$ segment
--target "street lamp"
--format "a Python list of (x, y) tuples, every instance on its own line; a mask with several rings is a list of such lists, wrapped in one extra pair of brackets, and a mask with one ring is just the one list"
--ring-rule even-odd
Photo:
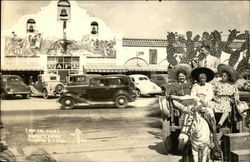
[(70, 4), (68, 0), (59, 0), (57, 6), (57, 21), (62, 21), (63, 23), (63, 44), (62, 42), (63, 53), (66, 53), (67, 51), (67, 47), (68, 45), (66, 41), (67, 40), (66, 33), (65, 28), (66, 30), (66, 22), (69, 21), (70, 21), (71, 15), (70, 8)]

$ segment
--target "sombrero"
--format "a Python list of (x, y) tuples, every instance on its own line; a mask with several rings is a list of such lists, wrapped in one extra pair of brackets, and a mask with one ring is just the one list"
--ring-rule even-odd
[(238, 80), (238, 77), (237, 72), (233, 69), (234, 68), (230, 66), (225, 64), (219, 64), (217, 68), (218, 73), (219, 73), (221, 76), (222, 72), (226, 71), (230, 76), (230, 81), (234, 82)]
[(215, 75), (215, 72), (214, 74), (213, 70), (210, 69), (205, 67), (198, 67), (200, 68), (195, 68), (191, 73), (191, 75), (194, 79), (198, 81), (199, 79), (199, 74), (204, 73), (206, 74), (207, 78), (206, 82), (208, 82), (212, 80), (213, 80), (213, 79)]
[(190, 72), (191, 74), (192, 69), (191, 65), (187, 64), (179, 64), (173, 67), (173, 68), (169, 70), (169, 77), (173, 79), (178, 80), (178, 75), (179, 73), (184, 71), (186, 74), (186, 78), (187, 80), (190, 76)]

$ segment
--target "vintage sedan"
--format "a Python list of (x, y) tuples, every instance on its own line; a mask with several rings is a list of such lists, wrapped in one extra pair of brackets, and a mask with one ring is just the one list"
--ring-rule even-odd
[(1, 75), (1, 98), (5, 99), (11, 96), (20, 95), (24, 98), (26, 98), (30, 95), (30, 91), (29, 87), (25, 84), (20, 76), (16, 75)]
[(60, 75), (56, 74), (41, 74), (43, 75), (38, 75), (38, 81), (33, 85), (35, 86), (31, 85), (29, 86), (32, 92), (32, 95), (37, 96), (43, 96), (43, 98), (47, 99), (52, 96), (59, 96), (61, 92), (62, 92), (64, 88), (64, 84), (61, 82), (60, 81)]
[(62, 94), (59, 99), (59, 103), (61, 103), (62, 107), (62, 109), (70, 109), (74, 108), (75, 105), (79, 103), (85, 103), (87, 104), (95, 102), (112, 101), (114, 102), (117, 108), (124, 108), (127, 106), (128, 102), (133, 102), (136, 98), (136, 92), (135, 88), (133, 84), (128, 77), (129, 76), (121, 75), (106, 75), (108, 76), (103, 76), (95, 77), (91, 78), (89, 83), (88, 85), (84, 85), (66, 86)]
[(134, 75), (129, 75), (130, 78), (135, 85), (136, 87), (137, 93), (139, 96), (144, 95), (149, 95), (153, 96), (157, 94), (162, 94), (162, 90), (159, 86), (152, 82), (151, 82), (147, 76), (139, 74), (132, 74)]

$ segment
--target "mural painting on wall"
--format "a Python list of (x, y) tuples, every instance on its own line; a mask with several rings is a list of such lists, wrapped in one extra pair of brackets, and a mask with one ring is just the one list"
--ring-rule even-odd
[(116, 48), (115, 50), (116, 40), (114, 39), (110, 40), (106, 40), (92, 39), (90, 35), (84, 35), (79, 43), (79, 49), (85, 51), (86, 51), (86, 53), (85, 55), (90, 58), (92, 57), (109, 58), (115, 58), (116, 56)]
[(5, 56), (35, 56), (39, 54), (58, 55), (86, 55), (87, 57), (114, 58), (116, 57), (116, 48), (115, 50), (116, 40), (114, 39), (110, 40), (106, 40), (90, 39), (90, 35), (84, 35), (81, 41), (67, 40), (59, 40), (55, 38), (43, 38), (41, 33), (35, 32), (32, 34), (26, 35), (28, 36), (24, 38), (19, 36), (13, 31), (11, 36), (5, 36)]
[(46, 46), (42, 46), (43, 42), (42, 34), (37, 32), (34, 33), (29, 35), (25, 38), (20, 37), (13, 31), (11, 36), (6, 36), (5, 39), (5, 54), (11, 56), (11, 55), (18, 56), (34, 56), (38, 54), (39, 53), (43, 52)]
[[(223, 33), (215, 30), (210, 34), (207, 32), (203, 32), (201, 39), (199, 34), (192, 38), (192, 32), (190, 31), (186, 32), (186, 37), (183, 35), (177, 33), (169, 32), (167, 36), (168, 43), (167, 48), (167, 54), (168, 52), (167, 58), (168, 62), (171, 62), (171, 66), (174, 66), (180, 63), (189, 63), (193, 59), (198, 56), (201, 45), (209, 45), (211, 54), (216, 57), (221, 58), (222, 51), (230, 55), (228, 64), (233, 67), (234, 67), (238, 61), (239, 63), (236, 68), (237, 71), (241, 72), (250, 70), (250, 35), (248, 31), (240, 35), (238, 30), (234, 29), (233, 31), (229, 30), (229, 34), (227, 40), (228, 41), (222, 41), (221, 34)], [(242, 41), (242, 45), (237, 49), (233, 49), (229, 44), (234, 43), (234, 41)], [(242, 60), (239, 60), (241, 51), (245, 53)], [(202, 59), (200, 55), (198, 59)]]

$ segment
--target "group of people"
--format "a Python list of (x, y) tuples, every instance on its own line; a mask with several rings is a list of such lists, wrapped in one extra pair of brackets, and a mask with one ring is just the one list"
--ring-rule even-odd
[[(203, 117), (207, 122), (213, 135), (214, 149), (214, 156), (219, 159), (221, 151), (219, 145), (217, 134), (225, 122), (229, 115), (232, 109), (232, 103), (240, 103), (238, 90), (236, 85), (234, 84), (237, 80), (237, 74), (235, 70), (230, 66), (225, 64), (220, 64), (216, 59), (209, 55), (209, 47), (205, 46), (201, 46), (201, 51), (204, 55), (202, 61), (198, 62), (196, 66), (192, 67), (191, 65), (185, 64), (180, 64), (176, 66), (170, 70), (170, 75), (176, 81), (170, 85), (166, 91), (166, 95), (171, 98), (172, 103), (174, 107), (182, 112), (187, 112), (190, 110), (190, 106), (194, 106), (198, 107)], [(214, 77), (219, 75), (220, 79)], [(246, 106), (248, 104), (242, 104)]]

